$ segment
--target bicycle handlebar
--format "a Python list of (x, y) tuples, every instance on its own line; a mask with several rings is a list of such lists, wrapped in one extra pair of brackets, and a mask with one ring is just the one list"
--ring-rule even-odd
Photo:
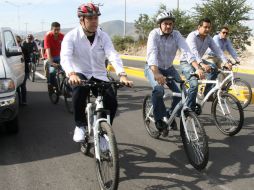
[(87, 80), (81, 80), (81, 84), (75, 86), (85, 86), (89, 87), (104, 88), (108, 88), (112, 86), (110, 85), (114, 85), (114, 86), (119, 88), (122, 87), (126, 86), (125, 84), (119, 81), (106, 81), (98, 82)]

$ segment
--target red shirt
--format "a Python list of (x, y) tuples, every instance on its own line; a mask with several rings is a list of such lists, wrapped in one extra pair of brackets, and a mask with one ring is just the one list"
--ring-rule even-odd
[[(49, 32), (45, 35), (44, 40), (44, 47), (45, 49), (50, 48), (51, 56), (54, 57), (59, 57), (60, 55), (61, 47), (61, 43), (64, 37), (65, 36), (61, 33), (59, 33), (57, 38), (55, 39), (53, 32)], [(45, 56), (47, 59), (47, 56), (45, 52)]]

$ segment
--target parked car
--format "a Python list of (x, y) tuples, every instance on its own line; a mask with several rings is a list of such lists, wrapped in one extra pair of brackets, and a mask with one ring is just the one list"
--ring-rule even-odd
[(25, 74), (25, 67), (21, 47), (18, 46), (15, 36), (10, 28), (0, 27), (0, 123), (5, 124), (7, 132), (13, 133), (17, 133), (19, 125), (18, 117), (19, 103), (19, 99), (18, 92), (19, 88), (23, 82)]

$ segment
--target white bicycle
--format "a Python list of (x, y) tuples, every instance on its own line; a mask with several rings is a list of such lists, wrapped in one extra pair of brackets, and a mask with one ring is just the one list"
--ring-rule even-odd
[(110, 88), (114, 85), (119, 87), (124, 85), (117, 81), (103, 82), (99, 83), (91, 81), (82, 81), (82, 86), (92, 88), (96, 88), (98, 91), (98, 95), (95, 101), (93, 102), (90, 101), (90, 96), (88, 96), (88, 102), (85, 110), (88, 124), (86, 136), (85, 141), (81, 143), (81, 151), (86, 155), (88, 155), (93, 144), (94, 147), (94, 156), (96, 163), (96, 171), (97, 177), (101, 190), (115, 190), (118, 188), (119, 174), (119, 164), (117, 144), (114, 133), (112, 127), (110, 123), (110, 114), (109, 110), (104, 109), (103, 102), (103, 96), (106, 90)]
[[(181, 89), (181, 93), (171, 92), (165, 93), (163, 97), (164, 101), (167, 98), (180, 97), (181, 101), (177, 104), (169, 118), (164, 118), (164, 120), (170, 127), (174, 120), (175, 120), (176, 116), (179, 111), (181, 112), (180, 123), (180, 132), (185, 151), (189, 161), (192, 166), (198, 170), (204, 169), (207, 165), (209, 156), (208, 139), (204, 128), (200, 122), (196, 114), (187, 107), (186, 102), (187, 98), (188, 98), (185, 85), (185, 81), (179, 81), (171, 77), (167, 77), (167, 82), (174, 81), (180, 84)], [(144, 99), (143, 104), (143, 118), (146, 129), (149, 135), (153, 138), (159, 138), (160, 134), (155, 126), (155, 121), (153, 113), (153, 107), (152, 102), (151, 95), (147, 95)]]
[[(198, 116), (202, 113), (202, 109), (205, 103), (206, 103), (210, 96), (213, 96), (214, 98), (211, 109), (211, 115), (212, 115), (216, 125), (219, 130), (224, 134), (230, 136), (232, 136), (238, 133), (241, 129), (243, 125), (244, 121), (244, 113), (241, 104), (237, 98), (231, 94), (225, 91), (223, 87), (224, 87), (233, 76), (233, 72), (228, 71), (229, 75), (221, 81), (219, 79), (215, 80), (198, 80), (198, 83), (202, 85), (207, 84), (215, 84), (215, 86), (207, 93), (205, 97), (202, 96), (204, 95), (198, 93), (196, 106), (195, 111)], [(218, 70), (220, 71), (218, 72), (228, 72), (226, 71)]]

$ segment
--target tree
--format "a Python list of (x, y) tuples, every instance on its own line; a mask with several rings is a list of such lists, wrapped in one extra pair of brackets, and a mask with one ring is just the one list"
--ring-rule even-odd
[(136, 32), (139, 36), (139, 40), (142, 41), (146, 41), (150, 32), (154, 27), (154, 24), (150, 17), (146, 14), (140, 14), (139, 18), (137, 19), (139, 20), (135, 20), (135, 24)]
[(248, 4), (247, 6), (246, 0), (202, 0), (204, 1), (201, 5), (197, 5), (194, 9), (196, 10), (196, 15), (194, 16), (198, 19), (202, 18), (207, 17), (211, 20), (213, 24), (212, 31), (212, 35), (219, 31), (222, 26), (227, 26), (230, 30), (230, 36), (233, 43), (236, 48), (241, 51), (245, 50), (245, 44), (250, 45), (250, 41), (248, 40), (251, 35), (251, 29), (247, 26), (245, 26), (241, 23), (250, 19), (248, 15), (252, 9)]
[(185, 11), (181, 11), (176, 9), (173, 9), (172, 12), (173, 16), (174, 14), (175, 20), (175, 29), (179, 31), (183, 36), (187, 37), (188, 34), (193, 31), (196, 27), (196, 25), (194, 21), (191, 16), (187, 15)]
[(134, 43), (134, 41), (133, 37), (129, 36), (124, 37), (120, 36), (113, 36), (113, 39), (112, 39), (114, 46), (117, 51), (121, 51), (125, 50), (128, 46), (129, 45)]

